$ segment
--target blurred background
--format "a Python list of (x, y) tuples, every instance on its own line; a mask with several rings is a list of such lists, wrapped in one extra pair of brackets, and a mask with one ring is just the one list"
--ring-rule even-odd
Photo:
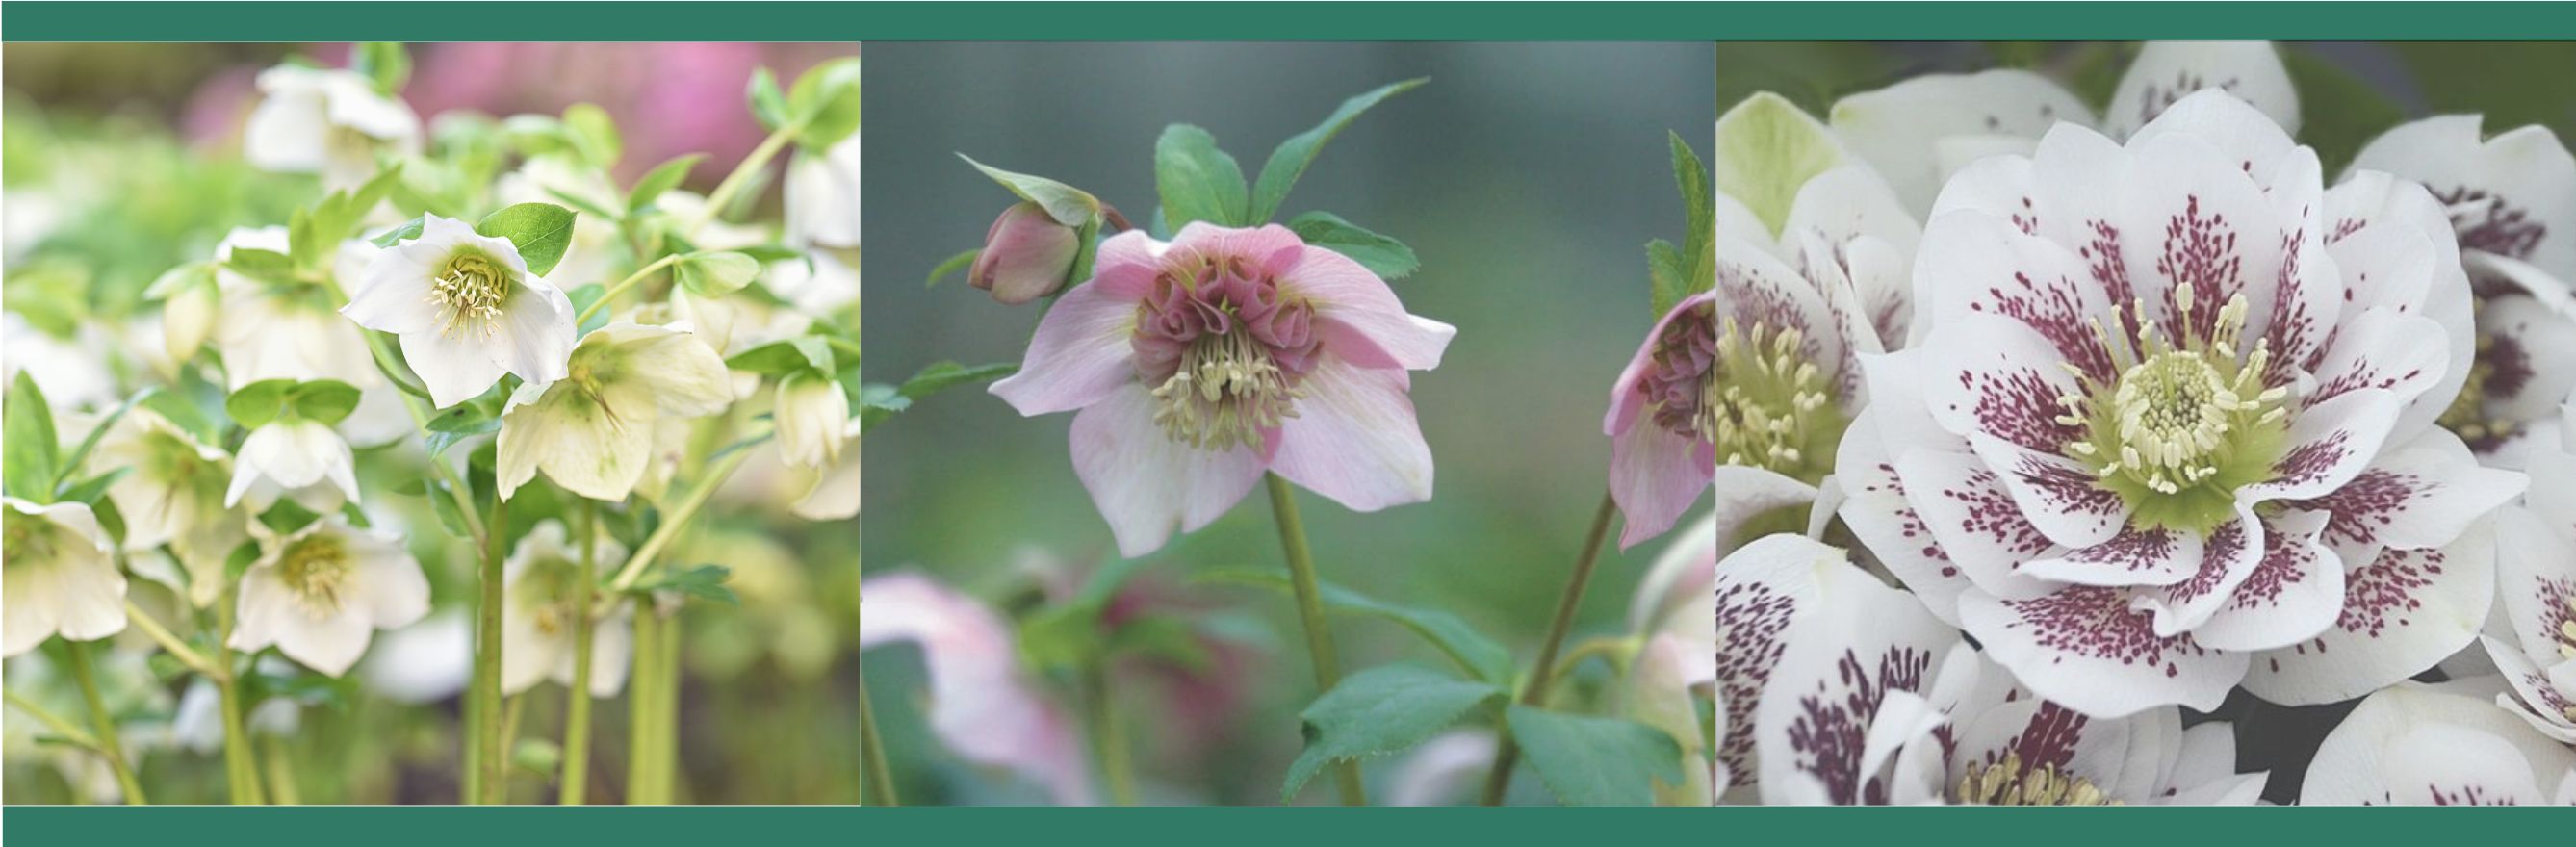
[[(936, 361), (1018, 362), (1040, 310), (1002, 306), (954, 278), (925, 289), (930, 268), (978, 242), (1012, 197), (956, 157), (1056, 179), (1091, 192), (1142, 222), (1155, 207), (1151, 149), (1167, 123), (1205, 127), (1250, 176), (1280, 140), (1314, 125), (1346, 97), (1394, 81), (1428, 75), (1430, 83), (1377, 105), (1324, 149), (1279, 216), (1321, 209), (1408, 243), (1423, 267), (1392, 286), (1410, 311), (1459, 328), (1440, 369), (1415, 374), (1412, 396), (1438, 469), (1434, 500), (1362, 516), (1315, 495), (1300, 495), (1321, 577), (1383, 600), (1453, 612), (1530, 660), (1604, 488), (1611, 444), (1600, 430), (1611, 384), (1652, 325), (1643, 246), (1650, 238), (1681, 239), (1685, 213), (1670, 170), (1668, 132), (1706, 153), (1715, 54), (1704, 44), (1209, 44), (872, 44), (868, 51), (868, 377), (889, 383)], [(1045, 586), (1075, 580), (1117, 557), (1109, 530), (1072, 471), (1066, 414), (1029, 419), (980, 390), (934, 395), (868, 433), (863, 547), (870, 574), (919, 570), (1006, 608)], [(1130, 585), (1140, 601), (1176, 604), (1223, 648), (1197, 667), (1128, 670), (1154, 685), (1120, 686), (1135, 727), (1137, 766), (1148, 802), (1277, 803), (1281, 773), (1302, 744), (1295, 713), (1316, 694), (1289, 599), (1283, 594), (1193, 583), (1193, 574), (1220, 568), (1285, 572), (1266, 497), (1257, 490), (1224, 519), (1149, 556)], [(1043, 801), (1032, 787), (966, 766), (927, 734), (919, 651), (900, 646), (869, 652), (866, 671), (907, 803)], [(1586, 602), (1578, 636), (1622, 630), (1630, 593), (1660, 541), (1609, 555)], [(1336, 619), (1345, 671), (1397, 660), (1441, 662), (1420, 640), (1381, 620)]]
[[(58, 412), (96, 408), (155, 378), (146, 351), (160, 349), (156, 308), (136, 302), (154, 277), (184, 262), (205, 260), (232, 227), (284, 224), (290, 211), (322, 196), (315, 178), (254, 171), (239, 156), (243, 122), (257, 101), (255, 75), (293, 55), (345, 67), (351, 48), (341, 44), (10, 44), (0, 59), (0, 149), (10, 369), (30, 362)], [(816, 523), (790, 517), (778, 492), (795, 486), (772, 460), (755, 456), (723, 491), (679, 556), (729, 566), (740, 607), (693, 602), (684, 613), (677, 803), (846, 803), (857, 797), (856, 646), (855, 521)], [(407, 533), (431, 580), (436, 611), (417, 626), (378, 634), (365, 661), (337, 682), (278, 663), (257, 735), (291, 768), (299, 800), (317, 803), (454, 803), (459, 704), (468, 669), (470, 558), (445, 541), (421, 498), (393, 495), (401, 462), (366, 461), (366, 506), (380, 527), (426, 529)], [(857, 53), (857, 44), (411, 44), (412, 78), (403, 94), (437, 146), (443, 124), (532, 112), (552, 115), (579, 101), (604, 106), (624, 135), (619, 184), (682, 152), (710, 153), (684, 187), (705, 192), (765, 135), (746, 107), (745, 81), (761, 66), (788, 80), (820, 61)], [(108, 697), (155, 801), (221, 802), (225, 783), (208, 699), (169, 681), (178, 673), (131, 627), (101, 657)], [(116, 786), (94, 756), (46, 739), (43, 726), (13, 708), (6, 717), (6, 785), (10, 802), (86, 802)], [(627, 697), (596, 704), (593, 803), (624, 797)], [(66, 715), (86, 714), (42, 650), (8, 660), (8, 688)], [(547, 684), (529, 692), (520, 735), (531, 742), (561, 737), (563, 688)], [(546, 744), (522, 744), (513, 802), (551, 801)], [(132, 580), (129, 595), (167, 621), (188, 621), (186, 606), (148, 578)], [(769, 186), (751, 208), (752, 221), (778, 220), (777, 190)]]

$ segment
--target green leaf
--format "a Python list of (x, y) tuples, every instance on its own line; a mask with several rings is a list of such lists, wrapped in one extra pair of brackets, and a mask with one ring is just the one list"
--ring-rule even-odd
[(1396, 753), (1421, 743), (1455, 722), (1469, 710), (1506, 696), (1503, 688), (1489, 683), (1459, 679), (1441, 672), (1408, 665), (1387, 665), (1364, 670), (1345, 679), (1302, 711), (1305, 747), (1289, 768), (1282, 796), (1283, 802), (1293, 798), (1314, 775), (1333, 763)]
[(728, 368), (775, 377), (807, 370), (828, 375), (836, 370), (834, 354), (828, 341), (820, 336), (807, 335), (768, 343), (736, 354), (725, 361)]
[(966, 250), (953, 255), (940, 263), (931, 270), (926, 282), (926, 287), (935, 287), (945, 277), (968, 269), (980, 254), (979, 248)]
[(0, 482), (12, 496), (39, 504), (52, 502), (56, 481), (59, 475), (60, 446), (49, 404), (29, 373), (22, 370), (11, 384), (6, 395), (6, 408), (0, 410), (0, 435), (5, 435), (5, 445), (0, 445)]
[(1101, 203), (1092, 195), (1051, 179), (1013, 172), (987, 166), (961, 153), (959, 157), (1020, 198), (1038, 204), (1052, 219), (1065, 226), (1082, 226), (1098, 219)]
[(1532, 769), (1560, 802), (1570, 805), (1652, 805), (1655, 780), (1677, 785), (1684, 780), (1681, 745), (1665, 732), (1632, 720), (1564, 715), (1515, 704), (1506, 713), (1511, 732)]
[(787, 95), (788, 113), (801, 123), (797, 141), (806, 148), (819, 151), (830, 148), (859, 130), (861, 122), (861, 64), (855, 57), (821, 63), (800, 76)]
[(1714, 181), (1706, 166), (1687, 142), (1677, 133), (1668, 133), (1668, 142), (1676, 184), (1684, 198), (1691, 232), (1694, 238), (1708, 237), (1699, 235), (1701, 230), (1713, 227), (1715, 211), (1713, 193)]
[(1274, 216), (1287, 195), (1322, 148), (1359, 115), (1387, 98), (1427, 83), (1429, 78), (1418, 78), (1390, 84), (1347, 99), (1319, 125), (1285, 140), (1274, 150), (1259, 174), (1248, 214), (1242, 220), (1247, 226), (1268, 222)]
[[(442, 529), (449, 537), (460, 539), (471, 538), (470, 530), (454, 496), (444, 484), (433, 485), (427, 493), (426, 498)], [(447, 447), (453, 445), (455, 438), (442, 443), (440, 439), (448, 434), (432, 434), (426, 440), (430, 458), (434, 459)]]
[(694, 567), (674, 569), (666, 572), (658, 579), (638, 583), (631, 591), (636, 594), (648, 596), (657, 591), (668, 590), (687, 596), (719, 602), (729, 605), (739, 605), (738, 597), (725, 583), (730, 577), (730, 567), (712, 564), (703, 564)]
[(1288, 227), (1310, 245), (1325, 248), (1349, 258), (1381, 277), (1390, 280), (1403, 278), (1419, 268), (1419, 260), (1411, 248), (1395, 239), (1367, 230), (1329, 213), (1316, 211), (1299, 215), (1289, 221)]
[[(1319, 597), (1330, 612), (1377, 617), (1403, 626), (1436, 647), (1461, 668), (1483, 680), (1498, 684), (1510, 683), (1516, 670), (1510, 650), (1482, 635), (1460, 617), (1445, 611), (1412, 607), (1384, 602), (1330, 583), (1320, 583)], [(1292, 589), (1287, 575), (1281, 572), (1230, 569), (1205, 572), (1197, 578), (1201, 581), (1265, 588), (1285, 593)]]
[(412, 64), (403, 44), (390, 42), (365, 42), (357, 45), (353, 52), (352, 69), (369, 79), (377, 93), (390, 97), (398, 94), (405, 86), (411, 74)]
[(1166, 221), (1175, 230), (1193, 221), (1205, 221), (1222, 226), (1241, 226), (1246, 219), (1248, 198), (1244, 178), (1235, 160), (1217, 147), (1215, 139), (1205, 130), (1185, 123), (1168, 126), (1156, 143), (1154, 160), (1157, 191)]
[(295, 281), (294, 261), (286, 254), (270, 250), (237, 247), (229, 251), (225, 264), (230, 269), (245, 276), (267, 282), (288, 283)]
[(429, 419), (423, 427), (430, 433), (480, 434), (497, 430), (500, 424), (499, 417), (483, 403), (469, 401), (458, 405)]
[(700, 251), (686, 254), (674, 265), (674, 275), (678, 284), (693, 293), (709, 297), (720, 297), (743, 288), (757, 277), (761, 268), (759, 263), (745, 253), (726, 251)]
[(994, 363), (970, 367), (951, 361), (940, 361), (925, 367), (903, 383), (897, 392), (903, 397), (916, 400), (931, 394), (956, 386), (1000, 379), (1016, 373), (1019, 368), (1019, 363)]
[(1102, 658), (1110, 647), (1108, 628), (1102, 618), (1116, 594), (1144, 560), (1138, 559), (1120, 560), (1092, 572), (1072, 598), (1029, 615), (1019, 626), (1018, 643), (1022, 656), (1033, 667), (1050, 670), (1082, 668)]
[(137, 402), (141, 407), (157, 413), (202, 443), (213, 444), (219, 442), (221, 433), (218, 424), (210, 418), (209, 413), (187, 397), (173, 391), (159, 391), (148, 394)]
[(380, 248), (390, 248), (403, 241), (414, 239), (420, 237), (425, 228), (425, 218), (416, 217), (369, 239), (370, 243)]
[(1752, 96), (1725, 113), (1718, 122), (1712, 167), (1716, 189), (1746, 205), (1775, 237), (1780, 233), (1799, 189), (1811, 178), (1842, 163), (1845, 157), (1829, 129), (1786, 99), (1766, 91)]
[(649, 206), (663, 194), (683, 183), (691, 173), (697, 164), (706, 158), (705, 154), (693, 153), (673, 158), (656, 167), (637, 182), (627, 201), (628, 213), (633, 214)]
[(282, 416), (285, 412), (287, 395), (296, 385), (295, 381), (286, 379), (271, 379), (252, 383), (232, 392), (225, 400), (225, 412), (243, 429), (256, 429)]
[(764, 128), (773, 131), (789, 123), (791, 114), (786, 97), (780, 90), (773, 74), (766, 67), (755, 70), (747, 85), (746, 96), (752, 112)]
[(858, 396), (863, 433), (897, 413), (909, 408), (913, 399), (901, 395), (895, 386), (882, 384), (867, 384), (861, 386)]
[(298, 383), (286, 395), (286, 404), (292, 408), (299, 417), (320, 422), (326, 425), (336, 425), (354, 411), (361, 397), (360, 390), (347, 383), (331, 380), (317, 380)]
[(475, 231), (483, 236), (505, 238), (512, 242), (532, 275), (543, 276), (557, 265), (570, 245), (576, 213), (560, 205), (531, 202), (506, 207), (487, 216), (475, 225)]
[(141, 296), (145, 302), (163, 301), (187, 289), (201, 285), (213, 285), (216, 281), (214, 263), (199, 261), (180, 265), (162, 273), (145, 289)]
[(130, 467), (121, 467), (99, 474), (81, 482), (64, 487), (56, 502), (74, 502), (95, 505), (113, 483), (134, 469)]
[(567, 107), (562, 118), (567, 138), (577, 153), (593, 166), (603, 169), (612, 168), (623, 155), (622, 138), (611, 117), (604, 108), (592, 103), (582, 102)]
[(1667, 314), (1687, 296), (1691, 284), (1689, 263), (1677, 248), (1667, 241), (1656, 239), (1646, 245), (1653, 316), (1658, 319)]

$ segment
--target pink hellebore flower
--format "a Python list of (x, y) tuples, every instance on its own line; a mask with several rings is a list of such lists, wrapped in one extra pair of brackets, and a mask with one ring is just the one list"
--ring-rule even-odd
[(1089, 805), (1095, 802), (1085, 750), (1073, 718), (1040, 693), (1020, 664), (1016, 637), (1007, 623), (986, 605), (916, 573), (900, 573), (863, 580), (860, 625), (861, 649), (899, 640), (918, 643), (930, 678), (929, 717), (932, 729), (953, 752), (980, 765), (1007, 768), (1047, 787), (1060, 805)]
[(990, 389), (1027, 416), (1080, 409), (1070, 432), (1076, 471), (1111, 525), (1123, 555), (1137, 557), (1159, 548), (1175, 529), (1194, 531), (1225, 513), (1270, 471), (1362, 512), (1429, 499), (1434, 468), (1408, 396), (1409, 371), (1435, 368), (1455, 328), (1409, 314), (1381, 278), (1343, 255), (1307, 245), (1283, 226), (1237, 229), (1192, 223), (1167, 244), (1131, 230), (1102, 243), (1092, 279), (1064, 294), (1039, 325), (1021, 372)]
[[(1714, 291), (1684, 299), (1657, 325), (1618, 380), (1603, 428), (1614, 440), (1610, 490), (1627, 519), (1620, 542), (1623, 549), (1667, 531), (1711, 485), (1716, 473), (1718, 336), (1717, 295)], [(1795, 338), (1783, 335), (1794, 346)]]

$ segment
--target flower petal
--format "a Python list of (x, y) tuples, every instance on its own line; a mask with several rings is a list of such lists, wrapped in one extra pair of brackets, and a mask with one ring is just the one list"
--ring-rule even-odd
[(2323, 515), (2291, 513), (2263, 519), (2261, 559), (2209, 618), (2191, 629), (2194, 638), (2208, 647), (2238, 651), (2258, 651), (2284, 647), (2317, 635), (2340, 617), (2346, 587), (2343, 560), (2317, 541)]
[(2339, 620), (2315, 637), (2289, 647), (2260, 653), (2243, 683), (2248, 691), (2268, 701), (2285, 705), (2312, 705), (2346, 700), (2391, 685), (2430, 668), (2470, 644), (2484, 622), (2494, 600), (2494, 538), (2491, 528), (2474, 528), (2444, 548), (2410, 551), (2386, 550), (2375, 560), (2357, 568), (2346, 562), (2346, 591)]
[(1117, 389), (1137, 380), (1131, 344), (1138, 309), (1136, 297), (1117, 295), (1110, 287), (1095, 282), (1076, 286), (1058, 299), (1040, 322), (1018, 373), (993, 384), (988, 390), (1027, 416), (1079, 409), (1102, 401)]
[(2326, 495), (2290, 504), (2294, 508), (2330, 514), (2325, 536), (2342, 561), (2372, 561), (2382, 547), (2413, 549), (2443, 546), (2458, 537), (2472, 522), (2522, 494), (2527, 479), (2521, 474), (2481, 467), (2461, 439), (2443, 428), (2427, 429), (2409, 443), (2385, 449), (2358, 476)]
[(2097, 717), (2116, 717), (2163, 705), (2181, 705), (2203, 711), (2215, 709), (2246, 671), (2247, 655), (2203, 648), (2187, 634), (2159, 636), (2151, 612), (2130, 609), (2128, 596), (2117, 588), (2074, 586), (2031, 600), (2002, 600), (1975, 592), (1962, 597), (1962, 621), (1991, 657), (2040, 696)]
[(1721, 561), (1715, 584), (1716, 675), (1723, 733), (1717, 753), (1721, 766), (1737, 776), (1737, 787), (1757, 785), (1759, 772), (1751, 764), (1755, 751), (1754, 710), (1785, 648), (1791, 623), (1814, 601), (1819, 567), (1841, 566), (1841, 553), (1816, 542), (1794, 535), (1772, 535), (1750, 542)]
[[(2299, 99), (2288, 72), (2274, 45), (2265, 42), (2162, 41), (2146, 43), (2121, 79), (2104, 116), (2107, 131), (2115, 138), (2125, 138), (2157, 123), (2191, 122), (2200, 133), (2233, 130), (2267, 146), (2286, 149), (2300, 125)], [(2200, 98), (2238, 104), (2227, 116), (2231, 122), (2221, 127), (2207, 127), (2181, 107), (2195, 92), (2217, 88), (2233, 96), (2226, 98)]]
[(2440, 115), (2397, 126), (2370, 142), (2354, 158), (2352, 168), (2389, 172), (2423, 183), (2441, 201), (2461, 207), (2460, 240), (2463, 248), (2527, 261), (2561, 279), (2576, 278), (2576, 159), (2547, 126), (2526, 125), (2483, 139), (2480, 115)]
[(1077, 414), (1071, 428), (1072, 454), (1077, 474), (1111, 527), (1124, 557), (1140, 557), (1160, 548), (1175, 530), (1196, 531), (1231, 509), (1261, 479), (1267, 463), (1263, 454), (1249, 446), (1219, 452), (1200, 449), (1171, 439), (1154, 420), (1155, 401), (1144, 387), (1130, 383)]
[(1300, 383), (1307, 395), (1297, 402), (1296, 416), (1281, 422), (1272, 469), (1293, 482), (1331, 498), (1357, 512), (1371, 512), (1391, 506), (1427, 501), (1432, 496), (1434, 477), (1432, 454), (1423, 439), (1407, 390), (1409, 381), (1403, 370), (1365, 369), (1329, 355)]
[(406, 361), (420, 377), (435, 406), (444, 409), (480, 395), (498, 381), (505, 370), (477, 339), (431, 331), (400, 335), (398, 340)]
[(2036, 139), (2061, 120), (2091, 126), (2096, 119), (2082, 101), (2047, 77), (2029, 71), (2004, 69), (1970, 74), (1930, 74), (1912, 77), (1891, 86), (1841, 98), (1830, 110), (1831, 125), (1850, 148), (1876, 166), (1912, 210), (1927, 211), (1951, 173), (1941, 160), (1939, 143), (1955, 137), (2001, 135)]
[[(1930, 737), (1929, 731), (1976, 677), (1976, 659), (1963, 642), (1906, 593), (1886, 586), (1818, 544), (1806, 559), (1816, 581), (1816, 599), (1797, 615), (1753, 713), (1762, 792), (1765, 802), (1818, 801), (1840, 804), (1882, 804), (1921, 794), (1928, 788), (1889, 770), (1901, 749)], [(1820, 795), (1801, 796), (1800, 786), (1823, 789)]]
[[(1612, 438), (1613, 454), (1609, 474), (1609, 490), (1625, 518), (1620, 544), (1623, 550), (1668, 531), (1709, 489), (1718, 472), (1706, 442), (1684, 437), (1649, 422), (1634, 426)], [(1789, 486), (1794, 486), (1810, 498), (1813, 489), (1769, 471), (1729, 465), (1729, 479), (1753, 487), (1752, 494), (1764, 503), (1799, 496)]]

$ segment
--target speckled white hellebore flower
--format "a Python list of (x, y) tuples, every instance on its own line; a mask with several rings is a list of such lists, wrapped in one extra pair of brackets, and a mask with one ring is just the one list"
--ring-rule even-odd
[(107, 539), (89, 506), (78, 503), (37, 504), (13, 497), (0, 498), (0, 518), (5, 518), (5, 561), (0, 561), (0, 615), (0, 657), (18, 656), (57, 634), (69, 640), (92, 641), (122, 632), (127, 621), (124, 605), (126, 579), (116, 565)]
[[(2497, 585), (2501, 607), (2482, 646), (2511, 689), (2497, 696), (2498, 704), (2521, 716), (2540, 732), (2562, 742), (2576, 744), (2576, 432), (2563, 421), (2556, 441), (2532, 445), (2525, 459), (2533, 482), (2522, 504), (2506, 508), (2498, 519)], [(2576, 420), (2576, 403), (2561, 413)]]
[(1916, 306), (1932, 328), (1920, 345), (1864, 362), (1874, 401), (1843, 442), (1843, 519), (1941, 619), (1956, 622), (2037, 694), (2100, 718), (2172, 703), (2210, 710), (2237, 684), (2274, 703), (2313, 704), (2352, 698), (2424, 671), (2470, 642), (2492, 604), (2494, 551), (2482, 517), (2522, 489), (2521, 474), (2482, 468), (2457, 437), (2433, 424), (2468, 377), (2470, 297), (2445, 210), (2424, 188), (2369, 171), (2326, 191), (2314, 156), (2252, 107), (2222, 91), (2203, 91), (2176, 103), (2122, 146), (2086, 128), (2061, 123), (2030, 155), (1989, 157), (1967, 167), (1943, 191), (1915, 264)]
[(1038, 690), (1028, 671), (1023, 669), (1016, 634), (1002, 617), (982, 603), (916, 573), (897, 573), (867, 578), (862, 585), (859, 640), (863, 649), (907, 641), (919, 645), (929, 677), (928, 717), (932, 731), (954, 753), (982, 767), (1005, 768), (1047, 788), (1058, 805), (1089, 805), (1096, 801), (1084, 741), (1072, 717)]
[(2421, 183), (2449, 208), (2476, 302), (2475, 360), (2467, 384), (2440, 421), (2492, 464), (2513, 469), (2525, 435), (2547, 441), (2556, 421), (2557, 403), (2576, 388), (2576, 369), (2564, 365), (2576, 359), (2576, 255), (2576, 158), (2546, 126), (2529, 125), (2484, 138), (2479, 115), (2447, 115), (2400, 125), (2371, 142), (2355, 157), (2353, 169), (2381, 171)]
[[(540, 522), (518, 542), (506, 564), (501, 682), (505, 692), (515, 694), (548, 680), (568, 686), (573, 683), (575, 658), (574, 627), (577, 616), (590, 613), (580, 604), (579, 562), (582, 551), (560, 521), (550, 519)], [(613, 697), (623, 685), (631, 652), (630, 603), (620, 600), (614, 612), (594, 622), (590, 692), (593, 697)], [(627, 556), (623, 545), (602, 533), (594, 549), (594, 575), (612, 572)]]
[(846, 519), (858, 515), (861, 509), (862, 487), (860, 436), (863, 421), (852, 417), (845, 425), (842, 432), (844, 442), (839, 456), (832, 465), (817, 472), (813, 482), (804, 495), (792, 504), (791, 511), (799, 517), (809, 520), (827, 520)]
[(283, 64), (263, 71), (256, 80), (263, 97), (246, 122), (242, 153), (253, 166), (272, 171), (320, 174), (329, 189), (356, 186), (375, 174), (379, 151), (407, 156), (421, 150), (421, 125), (418, 116), (402, 100), (379, 93), (367, 76), (354, 71)]
[(666, 417), (698, 417), (722, 412), (732, 397), (731, 378), (722, 359), (683, 329), (618, 322), (591, 332), (572, 348), (563, 378), (556, 381), (523, 383), (508, 399), (497, 441), (497, 483), (505, 500), (542, 470), (552, 482), (582, 497), (611, 502), (621, 500), (635, 488), (651, 459), (656, 424)]
[(782, 188), (785, 232), (782, 237), (787, 246), (802, 248), (811, 245), (836, 248), (856, 248), (861, 246), (861, 174), (862, 148), (861, 133), (854, 132), (819, 155), (799, 149), (789, 161)]
[(2177, 101), (2204, 88), (2221, 88), (2252, 104), (2293, 136), (2300, 120), (2299, 99), (2276, 47), (2267, 42), (2191, 42), (2147, 42), (2119, 81), (2107, 114), (2099, 121), (2075, 94), (2042, 74), (2016, 69), (1914, 76), (1888, 87), (1843, 97), (1829, 110), (1833, 130), (1857, 153), (1877, 167), (1916, 215), (1927, 215), (1944, 183), (1968, 163), (1993, 154), (2029, 154), (2039, 139), (2060, 122), (2099, 128), (2114, 140), (2124, 140)]
[(506, 371), (531, 384), (563, 379), (575, 339), (574, 312), (565, 293), (529, 271), (513, 242), (476, 233), (470, 223), (424, 214), (421, 236), (382, 250), (367, 266), (343, 313), (362, 327), (397, 334), (406, 360), (423, 381), (437, 407), (444, 408), (475, 397), (491, 387)]
[(254, 511), (265, 511), (281, 496), (290, 497), (309, 510), (320, 513), (336, 510), (344, 502), (357, 502), (361, 498), (355, 476), (355, 457), (349, 444), (331, 425), (307, 418), (285, 417), (260, 425), (247, 436), (235, 461), (231, 481), (225, 492), (223, 505), (228, 508), (248, 501)]
[(241, 578), (236, 627), (228, 646), (249, 652), (275, 645), (286, 657), (325, 675), (337, 677), (350, 668), (366, 650), (375, 629), (399, 629), (427, 615), (430, 589), (419, 565), (397, 536), (382, 531), (354, 528), (342, 514), (323, 515), (294, 532), (281, 535), (257, 520), (250, 524), (262, 553)]
[(2576, 805), (2576, 751), (2539, 733), (2490, 702), (2502, 686), (2490, 676), (2430, 685), (2406, 682), (2370, 695), (2324, 738), (2308, 768), (2300, 796), (2301, 805)]
[(844, 431), (851, 420), (847, 396), (837, 381), (805, 371), (798, 371), (782, 378), (777, 382), (772, 416), (782, 459), (789, 464), (818, 470), (829, 467), (838, 461), (845, 440)]

